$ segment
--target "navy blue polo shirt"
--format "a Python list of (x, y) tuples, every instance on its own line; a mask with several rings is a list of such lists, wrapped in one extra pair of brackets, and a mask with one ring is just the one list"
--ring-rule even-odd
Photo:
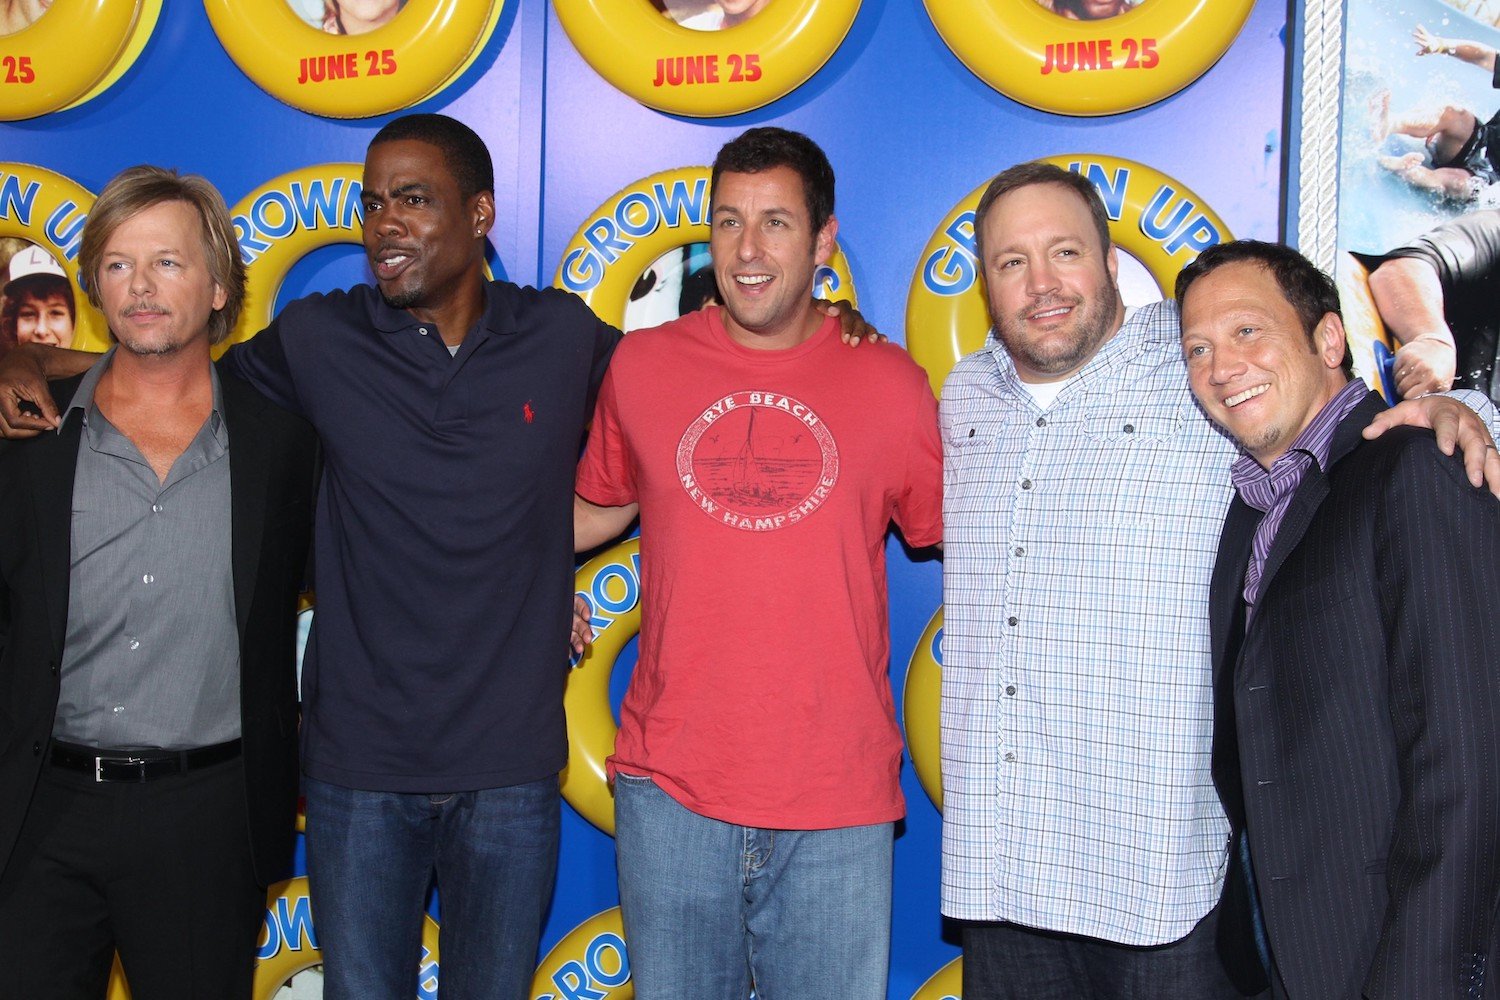
[(315, 531), (317, 609), (303, 664), (303, 770), (314, 779), (358, 789), (411, 792), (461, 791), (518, 784), (558, 773), (567, 757), (561, 695), (568, 666), (572, 581), (572, 504), (575, 463), (598, 388), (619, 335), (570, 293), (489, 283), (485, 314), (451, 357), (436, 327), (386, 305), (372, 286), (304, 298), (287, 306), (269, 328), (227, 352), (221, 363), (282, 406), (307, 417), (321, 435), (325, 459)]

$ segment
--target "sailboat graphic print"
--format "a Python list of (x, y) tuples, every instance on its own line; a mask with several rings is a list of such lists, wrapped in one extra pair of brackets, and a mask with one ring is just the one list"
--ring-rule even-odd
[(765, 391), (744, 391), (724, 396), (707, 406), (683, 435), (676, 454), (679, 477), (690, 499), (707, 515), (735, 529), (756, 531), (773, 530), (798, 522), (817, 511), (827, 499), (838, 479), (838, 451), (831, 432), (813, 408), (790, 396)]

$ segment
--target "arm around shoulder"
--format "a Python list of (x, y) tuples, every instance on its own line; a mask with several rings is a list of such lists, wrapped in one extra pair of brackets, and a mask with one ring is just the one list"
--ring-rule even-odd
[(23, 344), (15, 347), (0, 358), (0, 438), (26, 438), (56, 427), (59, 414), (46, 384), (48, 379), (72, 376), (87, 370), (99, 357), (95, 354), (35, 344)]

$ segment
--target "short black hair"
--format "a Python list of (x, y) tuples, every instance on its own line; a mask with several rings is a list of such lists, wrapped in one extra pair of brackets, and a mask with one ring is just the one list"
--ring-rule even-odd
[(751, 128), (723, 146), (714, 160), (711, 176), (711, 202), (721, 174), (725, 172), (752, 174), (785, 166), (796, 172), (802, 179), (806, 204), (813, 232), (821, 231), (834, 212), (835, 196), (834, 172), (824, 152), (806, 135), (777, 127)]
[(1107, 251), (1112, 244), (1107, 212), (1101, 196), (1093, 183), (1080, 174), (1038, 159), (1017, 164), (996, 175), (981, 196), (976, 206), (974, 220), (975, 253), (982, 271), (984, 265), (983, 222), (997, 200), (1010, 192), (1032, 186), (1048, 184), (1059, 186), (1074, 192), (1086, 206), (1099, 238), (1102, 251)]
[(494, 193), (494, 174), (491, 156), (483, 141), (471, 128), (454, 118), (442, 114), (422, 113), (401, 116), (386, 124), (371, 140), (370, 147), (391, 141), (412, 140), (424, 142), (438, 149), (444, 156), (464, 199), (483, 192)]
[[(1175, 297), (1180, 307), (1189, 288), (1199, 279), (1226, 265), (1242, 262), (1258, 264), (1273, 276), (1282, 295), (1296, 312), (1314, 351), (1319, 350), (1314, 335), (1316, 327), (1325, 315), (1332, 313), (1342, 321), (1339, 294), (1335, 281), (1297, 251), (1284, 245), (1256, 240), (1243, 239), (1209, 247), (1179, 272), (1175, 285)], [(1342, 368), (1344, 375), (1353, 380), (1353, 366), (1351, 353), (1346, 342)]]

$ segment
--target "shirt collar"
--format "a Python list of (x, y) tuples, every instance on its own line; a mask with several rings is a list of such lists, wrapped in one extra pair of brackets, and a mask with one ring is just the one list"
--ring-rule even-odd
[[(80, 411), (85, 428), (89, 427), (90, 414), (97, 412), (94, 399), (99, 381), (111, 365), (118, 345), (109, 348), (85, 373), (59, 423), (57, 433), (61, 433), (74, 410)], [(223, 403), (221, 386), (216, 367), (209, 365), (213, 406), (208, 420), (211, 431), (220, 445), (227, 445), (227, 432), (223, 418)]]
[(1327, 403), (1294, 440), (1286, 452), (1275, 460), (1268, 470), (1248, 454), (1242, 453), (1231, 467), (1231, 481), (1247, 504), (1263, 511), (1269, 510), (1279, 498), (1298, 486), (1306, 469), (1314, 462), (1326, 473), (1331, 442), (1337, 427), (1368, 394), (1368, 389), (1361, 379), (1351, 381)]
[[(513, 333), (518, 329), (510, 296), (502, 294), (505, 287), (500, 281), (485, 281), (485, 307), (475, 327), (475, 332), (482, 331), (498, 335)], [(394, 308), (387, 303), (376, 286), (369, 286), (371, 290), (370, 324), (376, 329), (386, 333), (394, 333), (418, 326), (421, 322), (408, 310)]]

